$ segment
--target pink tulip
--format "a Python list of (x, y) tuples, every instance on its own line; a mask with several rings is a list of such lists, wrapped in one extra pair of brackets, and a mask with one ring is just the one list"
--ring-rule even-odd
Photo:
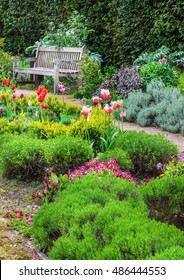
[(123, 109), (122, 110), (120, 113), (121, 118), (122, 117), (125, 117), (126, 115), (126, 111), (127, 110)]
[(90, 108), (92, 107), (88, 108), (85, 106), (84, 105), (81, 111), (81, 114), (88, 118), (90, 114), (92, 108)]
[(96, 96), (95, 95), (92, 99), (94, 103), (100, 103), (101, 99), (100, 97)]
[(104, 109), (107, 114), (111, 114), (113, 111), (114, 110), (112, 106), (110, 107), (106, 104), (104, 108)]
[(110, 94), (109, 90), (101, 89), (101, 95), (103, 99), (110, 99)]
[(121, 108), (123, 104), (123, 101), (121, 100), (116, 100), (118, 101), (111, 102), (111, 106), (112, 106), (114, 110), (117, 109)]

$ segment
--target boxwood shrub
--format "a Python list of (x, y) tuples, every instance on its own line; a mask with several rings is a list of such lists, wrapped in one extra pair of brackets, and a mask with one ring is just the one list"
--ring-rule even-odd
[(50, 259), (66, 260), (69, 259), (78, 259), (82, 260), (91, 259), (124, 259), (131, 260), (145, 259), (153, 256), (157, 253), (161, 252), (172, 246), (184, 246), (183, 233), (175, 227), (152, 220), (147, 217), (147, 208), (138, 192), (138, 188), (134, 184), (123, 179), (119, 179), (106, 174), (100, 176), (95, 174), (89, 174), (77, 180), (60, 193), (55, 202), (43, 205), (37, 213), (34, 218), (32, 229), (32, 235), (41, 249), (46, 251)]
[(154, 135), (149, 134), (142, 131), (137, 132), (135, 131), (122, 131), (118, 136), (114, 145), (114, 146), (122, 149), (126, 151), (130, 157), (133, 164), (133, 172), (134, 176), (142, 177), (147, 176), (151, 176), (158, 175), (158, 172), (155, 165), (159, 162), (166, 163), (170, 160), (170, 155), (178, 155), (178, 150), (176, 145), (172, 143), (168, 140), (162, 134)]

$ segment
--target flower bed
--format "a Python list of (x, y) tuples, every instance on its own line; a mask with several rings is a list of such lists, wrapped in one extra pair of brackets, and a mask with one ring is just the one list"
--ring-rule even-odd
[[(181, 257), (182, 253), (180, 249), (183, 245), (182, 232), (174, 226), (170, 226), (150, 219), (152, 217), (163, 221), (171, 215), (181, 215), (184, 203), (182, 197), (184, 184), (182, 154), (177, 162), (178, 154), (177, 147), (160, 135), (149, 135), (145, 133), (121, 131), (116, 125), (111, 113), (120, 114), (123, 129), (123, 119), (126, 114), (122, 100), (110, 101), (111, 95), (109, 91), (102, 89), (101, 96), (93, 96), (93, 105), (81, 107), (73, 104), (67, 104), (64, 100), (50, 95), (44, 86), (40, 86), (35, 94), (31, 96), (25, 96), (23, 92), (19, 96), (15, 96), (14, 89), (9, 88), (10, 82), (3, 81), (4, 90), (1, 94), (0, 103), (0, 145), (1, 149), (0, 162), (0, 169), (5, 177), (20, 179), (39, 180), (44, 182), (44, 188), (40, 191), (35, 191), (32, 195), (33, 199), (38, 199), (43, 206), (33, 218), (33, 224), (31, 234), (41, 249), (46, 251), (51, 259), (150, 259), (156, 256), (169, 255), (175, 245), (178, 249), (176, 259)], [(16, 215), (16, 221), (14, 225), (19, 230), (19, 223), (26, 227), (26, 214), (18, 210), (7, 214), (6, 218), (11, 219)], [(163, 199), (163, 195), (167, 198), (168, 206), (157, 214), (153, 205), (159, 205)], [(177, 203), (173, 204), (172, 197), (177, 197)], [(60, 85), (60, 89), (63, 95), (64, 87)], [(174, 186), (174, 194), (170, 186)], [(8, 226), (13, 226), (11, 221)], [(162, 167), (162, 173), (158, 167)], [(158, 188), (156, 193), (154, 187)]]

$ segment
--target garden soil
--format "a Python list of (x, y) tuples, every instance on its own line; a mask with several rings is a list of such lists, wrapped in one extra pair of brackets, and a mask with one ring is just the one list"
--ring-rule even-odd
[[(14, 230), (9, 230), (6, 226), (7, 221), (4, 219), (2, 213), (0, 216), (0, 259), (13, 260), (43, 260), (48, 259), (46, 255), (35, 248), (32, 239), (26, 237)], [(26, 210), (33, 214), (37, 212), (40, 206), (32, 201), (31, 195), (35, 190), (39, 186), (33, 186), (29, 184), (21, 182), (18, 186), (17, 183), (11, 182), (0, 177), (0, 213), (8, 211), (12, 211), (13, 209), (20, 210)], [(142, 130), (148, 133), (152, 134), (156, 134), (160, 133), (165, 135), (167, 139), (174, 143), (178, 146), (179, 151), (184, 151), (184, 137), (180, 134), (169, 133), (158, 128), (152, 127), (142, 127), (134, 123), (124, 122), (123, 127), (124, 130), (134, 130), (138, 131)], [(83, 101), (73, 99), (70, 95), (64, 95), (65, 102), (73, 102), (82, 106), (85, 105)], [(23, 93), (27, 95), (35, 93), (35, 91), (23, 89), (17, 89), (15, 93), (18, 94)], [(122, 125), (117, 122), (117, 125)]]

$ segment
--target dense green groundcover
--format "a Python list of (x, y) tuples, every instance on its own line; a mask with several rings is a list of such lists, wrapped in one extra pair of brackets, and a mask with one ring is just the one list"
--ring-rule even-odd
[[(153, 258), (157, 256), (160, 258), (169, 256), (176, 246), (175, 257), (181, 259), (184, 253), (182, 248), (184, 245), (183, 232), (178, 229), (174, 226), (155, 221), (148, 218), (148, 210), (139, 190), (133, 182), (129, 182), (123, 179), (116, 178), (108, 174), (88, 174), (67, 185), (65, 190), (61, 192), (53, 203), (43, 205), (34, 218), (32, 230), (32, 235), (40, 249), (45, 250), (48, 254), (50, 259), (77, 259), (81, 260), (88, 259), (129, 259), (136, 260)], [(184, 184), (184, 177), (182, 177), (182, 184)]]

